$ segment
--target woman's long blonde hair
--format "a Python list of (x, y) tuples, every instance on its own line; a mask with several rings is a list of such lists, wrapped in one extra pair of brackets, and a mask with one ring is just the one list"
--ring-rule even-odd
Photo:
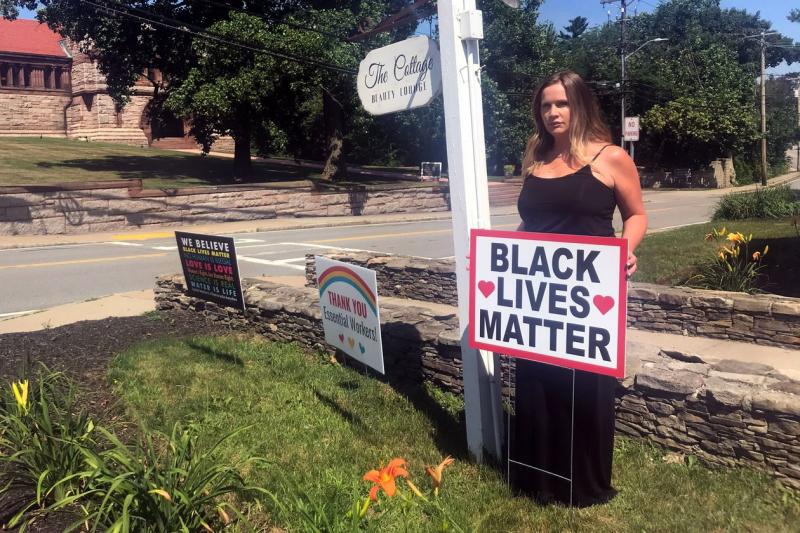
[(569, 156), (572, 164), (583, 166), (589, 162), (592, 154), (588, 154), (588, 143), (593, 142), (611, 142), (611, 134), (601, 114), (595, 97), (581, 77), (573, 71), (564, 71), (554, 74), (542, 82), (536, 92), (533, 102), (533, 113), (536, 126), (536, 131), (528, 141), (523, 158), (523, 170), (530, 173), (542, 163), (554, 145), (554, 138), (547, 132), (541, 113), (542, 94), (545, 88), (560, 83), (564, 86), (570, 110), (570, 124), (569, 128), (570, 148)]

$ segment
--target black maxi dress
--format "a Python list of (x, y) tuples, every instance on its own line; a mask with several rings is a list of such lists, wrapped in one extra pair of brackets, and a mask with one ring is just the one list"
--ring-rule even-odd
[[(614, 404), (616, 380), (611, 377), (576, 370), (574, 387), (574, 442), (570, 442), (572, 407), (573, 370), (516, 358), (515, 403), (509, 426), (509, 481), (513, 487), (543, 502), (554, 502), (583, 507), (607, 501), (616, 493), (611, 486), (612, 460), (614, 436)], [(540, 178), (530, 175), (526, 177), (518, 202), (518, 207), (525, 231), (596, 236), (614, 236), (612, 217), (617, 204), (614, 191), (596, 178), (588, 165), (571, 174), (557, 178)], [(572, 478), (572, 492), (570, 496), (570, 473)]]

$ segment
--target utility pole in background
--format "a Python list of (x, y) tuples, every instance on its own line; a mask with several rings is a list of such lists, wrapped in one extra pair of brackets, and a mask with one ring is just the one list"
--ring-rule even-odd
[[(800, 85), (795, 87), (794, 91), (794, 95), (797, 101), (797, 123), (796, 128), (800, 128)], [(797, 146), (796, 147), (797, 152), (796, 159), (796, 171), (800, 171), (800, 139), (797, 139), (796, 142)]]
[(760, 57), (761, 75), (760, 99), (761, 103), (761, 164), (762, 174), (761, 185), (767, 186), (767, 161), (766, 116), (765, 63), (765, 53), (766, 47), (765, 38), (765, 34), (762, 30), (760, 41), (760, 49), (761, 53)]
[(615, 3), (620, 2), (621, 15), (620, 24), (621, 33), (620, 44), (621, 74), (621, 81), (620, 85), (621, 93), (621, 127), (620, 146), (625, 149), (624, 132), (626, 109), (625, 88), (626, 74), (625, 70), (626, 52), (626, 22), (627, 0), (601, 0), (602, 6)]
[(765, 36), (780, 33), (775, 31), (767, 32), (762, 31), (760, 34), (745, 36), (744, 39), (753, 38), (759, 38), (760, 42), (760, 101), (761, 123), (761, 170), (762, 174), (761, 185), (767, 185), (767, 158), (766, 151), (767, 147), (766, 124), (766, 99), (765, 76), (766, 61), (765, 60), (765, 54), (767, 46)]

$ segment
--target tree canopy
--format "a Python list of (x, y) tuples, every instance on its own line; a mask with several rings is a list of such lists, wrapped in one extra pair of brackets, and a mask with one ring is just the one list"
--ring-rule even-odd
[[(109, 94), (121, 105), (130, 97), (133, 83), (146, 69), (159, 69), (164, 77), (153, 81), (157, 106), (191, 119), (193, 136), (206, 148), (219, 135), (231, 135), (237, 144), (236, 175), (246, 179), (251, 146), (260, 154), (326, 159), (325, 177), (345, 174), (345, 158), (361, 163), (416, 164), (425, 160), (446, 160), (442, 100), (427, 107), (387, 116), (369, 116), (359, 104), (355, 89), (355, 71), (368, 50), (406, 38), (418, 28), (412, 22), (355, 42), (346, 38), (374, 28), (387, 16), (413, 4), (413, 0), (195, 0), (41, 0), (39, 18), (84, 47), (107, 77)], [(539, 19), (540, 0), (523, 0), (517, 11), (498, 0), (481, 0), (485, 37), (481, 45), (482, 78), (487, 156), (490, 172), (501, 174), (504, 165), (519, 165), (524, 146), (533, 129), (531, 102), (537, 83), (556, 70), (569, 68), (581, 74), (594, 90), (615, 136), (620, 134), (620, 100), (624, 89), (628, 115), (641, 115), (643, 128), (637, 161), (655, 167), (701, 166), (718, 157), (752, 158), (759, 133), (757, 117), (756, 78), (760, 64), (762, 31), (768, 67), (800, 60), (800, 49), (791, 39), (772, 30), (772, 24), (756, 12), (721, 8), (719, 0), (665, 0), (651, 11), (627, 19), (626, 84), (620, 85), (620, 25), (613, 22), (589, 29), (586, 17), (576, 16), (559, 32)], [(778, 169), (786, 146), (796, 137), (787, 118), (789, 84), (774, 83), (768, 87), (768, 135), (771, 165)], [(0, 14), (13, 18), (19, 7), (34, 8), (35, 0), (0, 0)], [(433, 20), (434, 4), (425, 6), (421, 15)], [(800, 23), (800, 8), (788, 12), (789, 19)]]

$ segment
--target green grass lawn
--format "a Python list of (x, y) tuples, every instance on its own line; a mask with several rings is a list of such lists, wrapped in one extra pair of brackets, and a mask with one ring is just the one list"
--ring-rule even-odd
[[(142, 179), (146, 188), (171, 188), (229, 183), (233, 170), (233, 159), (223, 157), (203, 157), (199, 155), (116, 144), (45, 138), (0, 138), (0, 185), (22, 185), (129, 179)], [(254, 169), (258, 181), (299, 180), (308, 178), (308, 172), (255, 162)]]
[[(223, 184), (230, 183), (233, 171), (233, 158), (211, 156), (106, 143), (47, 138), (0, 138), (0, 185), (36, 185), (57, 183), (133, 179), (141, 179), (145, 188), (172, 188)], [(254, 182), (297, 182), (301, 180), (317, 181), (319, 170), (253, 160)], [(357, 183), (391, 186), (398, 183), (398, 179), (384, 179), (366, 180), (359, 177)]]
[(768, 284), (764, 291), (787, 296), (800, 297), (800, 238), (791, 218), (770, 220), (747, 220), (725, 221), (689, 226), (659, 233), (648, 234), (637, 249), (638, 269), (633, 280), (664, 285), (681, 285), (696, 272), (699, 264), (706, 258), (712, 256), (714, 247), (703, 239), (714, 228), (720, 229), (724, 227), (729, 231), (740, 231), (746, 235), (753, 233), (751, 252), (769, 245), (769, 252), (765, 259)]
[[(472, 464), (466, 458), (460, 399), (425, 387), (401, 393), (379, 380), (302, 352), (292, 346), (272, 344), (254, 337), (205, 337), (146, 343), (117, 357), (109, 374), (129, 417), (152, 429), (167, 430), (175, 420), (197, 423), (205, 443), (244, 425), (250, 428), (223, 444), (222, 459), (255, 455), (267, 458), (270, 465), (247, 472), (248, 481), (278, 493), (283, 502), (299, 493), (324, 506), (329, 516), (342, 516), (357, 498), (365, 498), (371, 485), (361, 480), (364, 473), (398, 456), (407, 459), (412, 480), (424, 490), (429, 487), (423, 466), (437, 464), (444, 455), (452, 454), (458, 461), (445, 470), (440, 502), (458, 524), (475, 531), (770, 531), (796, 531), (800, 518), (800, 498), (760, 473), (738, 469), (709, 470), (694, 463), (669, 464), (663, 460), (664, 453), (648, 445), (624, 438), (617, 438), (613, 484), (620, 493), (608, 504), (580, 510), (541, 506), (512, 493), (494, 468)], [(370, 508), (386, 512), (370, 523), (375, 531), (435, 531), (439, 523), (432, 515), (406, 508), (397, 497)], [(268, 502), (264, 508), (278, 527), (291, 531), (304, 530), (296, 513), (276, 512)], [(251, 518), (271, 531), (259, 511), (251, 509)]]

